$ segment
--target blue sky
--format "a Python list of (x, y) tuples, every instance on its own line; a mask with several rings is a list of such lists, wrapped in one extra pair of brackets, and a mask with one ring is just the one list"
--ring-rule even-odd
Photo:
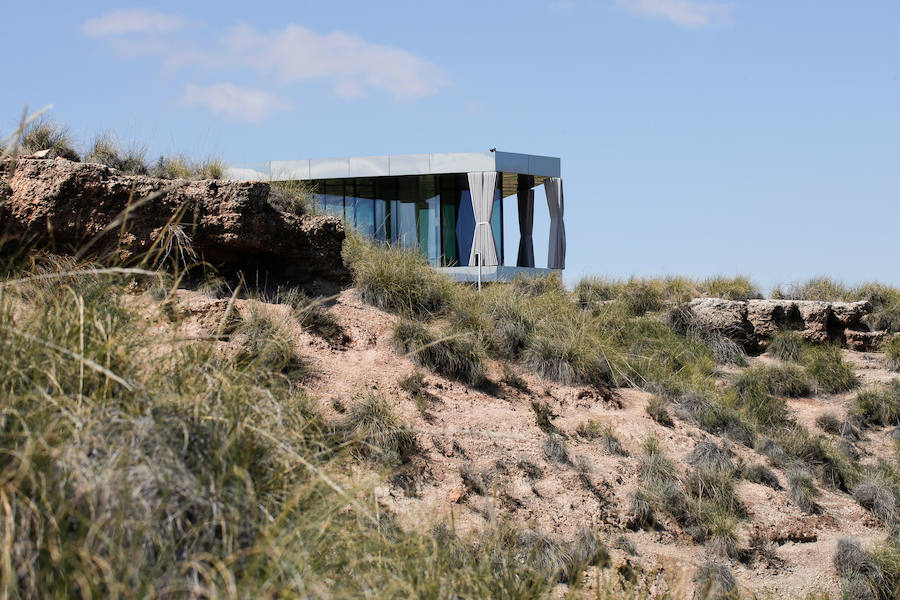
[[(26, 103), (34, 108), (53, 103), (52, 115), (86, 143), (95, 133), (109, 130), (146, 144), (150, 156), (179, 151), (198, 157), (218, 155), (233, 163), (309, 157), (498, 149), (561, 157), (565, 187), (569, 282), (589, 274), (613, 276), (680, 274), (693, 276), (747, 274), (765, 288), (826, 273), (849, 283), (875, 279), (900, 286), (900, 35), (900, 3), (893, 0), (855, 2), (818, 0), (597, 0), (404, 2), (329, 2), (14, 3), (5, 7), (0, 46), (7, 60), (0, 104), (0, 131), (10, 131)], [(546, 256), (546, 206), (536, 205), (535, 242), (538, 265)], [(515, 255), (516, 236), (511, 234), (506, 256)]]

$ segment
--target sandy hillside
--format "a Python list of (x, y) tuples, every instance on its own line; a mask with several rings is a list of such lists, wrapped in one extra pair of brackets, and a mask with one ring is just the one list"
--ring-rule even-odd
[[(420, 452), (413, 461), (375, 491), (378, 503), (404, 521), (420, 524), (452, 518), (459, 530), (477, 529), (494, 515), (506, 516), (518, 523), (571, 541), (580, 527), (590, 525), (602, 531), (616, 565), (639, 565), (648, 573), (682, 567), (691, 571), (709, 558), (708, 551), (663, 518), (655, 530), (630, 527), (630, 495), (639, 485), (637, 469), (644, 439), (651, 431), (679, 470), (686, 469), (685, 458), (706, 433), (676, 417), (674, 427), (663, 427), (650, 418), (645, 409), (650, 394), (634, 389), (617, 389), (610, 398), (591, 388), (559, 385), (520, 371), (530, 391), (522, 391), (499, 382), (492, 389), (478, 390), (427, 372), (425, 380), (430, 397), (423, 411), (398, 384), (416, 369), (410, 360), (393, 351), (390, 334), (397, 319), (362, 302), (353, 289), (343, 291), (330, 309), (347, 332), (349, 342), (335, 346), (305, 331), (290, 318), (289, 306), (262, 306), (289, 327), (297, 349), (311, 374), (304, 384), (331, 417), (366, 393), (377, 392), (396, 402), (396, 410), (416, 433)], [(729, 563), (742, 589), (776, 596), (801, 594), (816, 589), (837, 595), (841, 584), (831, 564), (838, 538), (852, 536), (867, 545), (883, 539), (887, 529), (848, 494), (821, 487), (821, 514), (807, 516), (792, 503), (788, 492), (739, 479), (736, 492), (750, 514), (738, 527), (742, 557)], [(187, 336), (214, 332), (228, 300), (213, 300), (197, 292), (178, 291), (177, 304), (189, 316), (181, 326)], [(796, 420), (818, 434), (815, 418), (826, 411), (844, 416), (856, 393), (788, 400)], [(536, 424), (533, 402), (547, 403), (555, 416), (551, 421), (565, 435), (571, 464), (549, 461), (542, 445), (548, 437)], [(630, 456), (610, 456), (599, 441), (587, 441), (576, 434), (576, 427), (590, 419), (611, 427)], [(880, 365), (880, 354), (845, 351), (845, 359), (853, 363), (865, 386), (894, 377)], [(857, 445), (864, 463), (893, 451), (888, 430), (868, 430)], [(766, 457), (723, 438), (714, 438), (747, 464), (766, 463)], [(467, 469), (486, 484), (483, 495), (464, 486), (460, 469)], [(491, 362), (487, 376), (495, 383), (503, 378), (502, 365)], [(251, 300), (237, 300), (238, 311), (247, 311)], [(636, 554), (626, 554), (622, 538), (631, 543)], [(774, 361), (765, 355), (749, 359), (751, 363)], [(784, 489), (788, 485), (783, 471), (775, 470)], [(724, 378), (737, 369), (722, 369)]]

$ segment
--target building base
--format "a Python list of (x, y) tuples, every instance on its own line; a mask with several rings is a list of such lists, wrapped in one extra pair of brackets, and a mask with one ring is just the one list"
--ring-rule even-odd
[[(486, 282), (500, 281), (505, 282), (511, 281), (518, 276), (529, 278), (545, 277), (553, 273), (561, 273), (560, 269), (501, 266), (483, 266), (481, 270), (481, 281)], [(442, 267), (435, 269), (439, 272), (458, 282), (477, 282), (479, 277), (479, 267), (471, 266), (459, 266), (457, 267)]]

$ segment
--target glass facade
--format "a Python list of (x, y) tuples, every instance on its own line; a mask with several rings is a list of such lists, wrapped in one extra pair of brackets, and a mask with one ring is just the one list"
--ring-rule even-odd
[[(417, 248), (435, 266), (468, 266), (475, 225), (475, 221), (466, 174), (338, 179), (313, 181), (313, 201), (327, 214), (342, 218), (347, 226), (368, 237), (400, 246)], [(500, 264), (504, 263), (503, 250), (503, 236), (502, 191), (497, 187), (491, 221)]]

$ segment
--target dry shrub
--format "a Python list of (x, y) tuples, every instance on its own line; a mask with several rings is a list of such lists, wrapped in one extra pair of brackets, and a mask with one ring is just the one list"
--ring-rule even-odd
[(479, 343), (466, 333), (457, 333), (438, 337), (421, 324), (405, 320), (398, 323), (395, 328), (393, 337), (395, 349), (399, 352), (410, 357), (413, 362), (446, 377), (463, 381), (471, 385), (479, 385), (485, 380), (484, 371), (484, 353)]
[(29, 155), (42, 150), (51, 150), (51, 157), (59, 157), (74, 161), (79, 161), (80, 157), (74, 146), (73, 138), (68, 128), (50, 119), (41, 117), (27, 125), (23, 131), (19, 145), (21, 154)]

